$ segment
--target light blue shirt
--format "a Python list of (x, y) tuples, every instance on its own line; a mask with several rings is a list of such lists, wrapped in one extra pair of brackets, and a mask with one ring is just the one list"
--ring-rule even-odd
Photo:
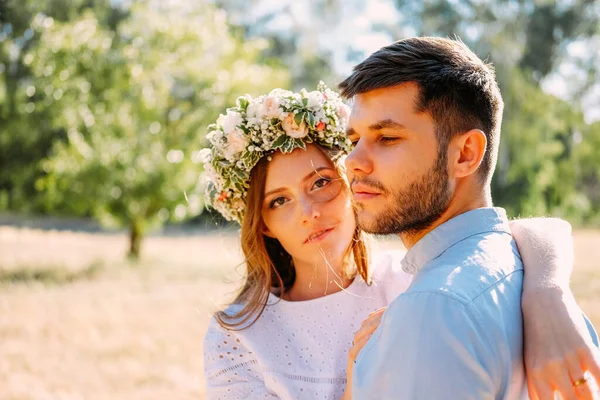
[(380, 325), (358, 356), (354, 367), (352, 391), (353, 399), (416, 399), (420, 400), (435, 399), (519, 399), (525, 396), (526, 389), (522, 350), (523, 343), (522, 330), (521, 295), (523, 279), (523, 266), (504, 210), (497, 208), (483, 208), (470, 211), (453, 218), (431, 231), (411, 248), (403, 261), (404, 271), (415, 275), (411, 286), (391, 303), (384, 314)]
[[(499, 208), (482, 208), (459, 215), (436, 228), (419, 241), (407, 254), (403, 261), (403, 270), (416, 276), (406, 292), (395, 299), (384, 313), (380, 326), (358, 356), (354, 367), (352, 393), (354, 399), (512, 399), (527, 398), (522, 352), (522, 327), (521, 298), (523, 267), (516, 245), (511, 235), (505, 211)], [(599, 347), (598, 336), (589, 320), (584, 315), (593, 343)]]

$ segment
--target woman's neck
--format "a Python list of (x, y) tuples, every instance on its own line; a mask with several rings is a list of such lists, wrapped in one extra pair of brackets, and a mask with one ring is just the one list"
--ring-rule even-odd
[(354, 278), (347, 278), (345, 271), (348, 260), (332, 263), (328, 263), (325, 261), (314, 264), (305, 263), (295, 260), (294, 263), (296, 274), (295, 281), (291, 288), (282, 295), (282, 299), (289, 301), (304, 301), (318, 298), (338, 292), (348, 287), (352, 282)]

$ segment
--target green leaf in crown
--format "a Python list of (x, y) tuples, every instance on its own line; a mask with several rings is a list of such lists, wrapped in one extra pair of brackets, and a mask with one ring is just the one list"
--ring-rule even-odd
[(294, 120), (296, 124), (296, 125), (300, 126), (304, 120), (305, 112), (299, 112), (294, 116)]
[(285, 142), (281, 148), (281, 152), (284, 153), (290, 153), (296, 149), (299, 148), (306, 150), (306, 146), (305, 142), (301, 139), (298, 139), (287, 136)]
[(272, 143), (271, 146), (273, 150), (281, 150), (285, 144), (287, 140), (287, 138), (289, 138), (290, 137), (285, 134), (282, 134), (279, 138)]
[(307, 112), (307, 117), (308, 124), (311, 129), (315, 129), (315, 118), (312, 112)]

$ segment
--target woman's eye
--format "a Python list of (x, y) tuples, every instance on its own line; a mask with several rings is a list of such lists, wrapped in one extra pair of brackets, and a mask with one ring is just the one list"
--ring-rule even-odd
[(395, 137), (381, 137), (380, 141), (383, 142), (389, 143), (392, 142), (399, 140), (399, 138)]
[(322, 188), (330, 184), (331, 183), (331, 179), (327, 178), (320, 178), (313, 184), (313, 188), (320, 189), (318, 188)]
[(269, 208), (276, 208), (286, 203), (286, 199), (283, 197), (278, 197), (274, 199), (269, 203)]

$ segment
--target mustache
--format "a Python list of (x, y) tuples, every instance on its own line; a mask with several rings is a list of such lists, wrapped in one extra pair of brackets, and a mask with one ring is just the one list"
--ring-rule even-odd
[(382, 193), (383, 194), (387, 194), (388, 190), (378, 181), (369, 178), (363, 177), (365, 178), (353, 178), (351, 182), (351, 187), (356, 183), (358, 183), (367, 186), (376, 190)]

